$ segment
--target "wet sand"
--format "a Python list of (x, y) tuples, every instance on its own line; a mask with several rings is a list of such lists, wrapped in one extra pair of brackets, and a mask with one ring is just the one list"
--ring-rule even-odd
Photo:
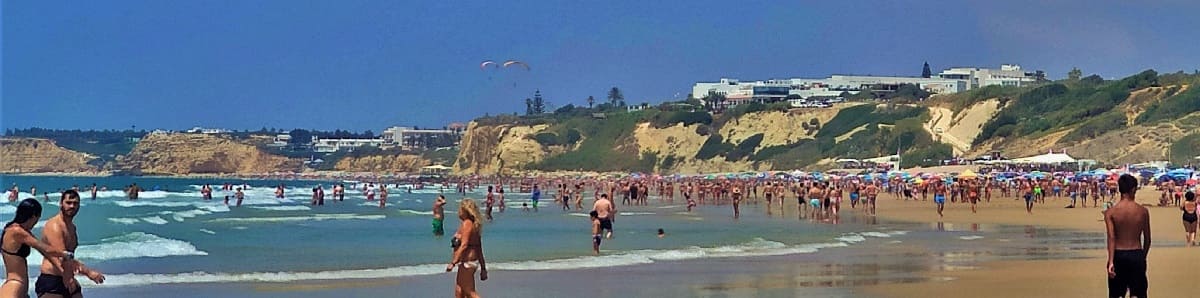
[[(1079, 258), (1042, 260), (1011, 260), (984, 262), (974, 270), (950, 272), (926, 272), (925, 276), (943, 276), (947, 278), (925, 279), (916, 283), (879, 285), (863, 287), (862, 291), (873, 296), (890, 297), (955, 297), (969, 292), (974, 297), (1101, 297), (1107, 294), (1107, 281), (1104, 269), (1106, 254), (1101, 244), (1100, 248), (1081, 251)], [(1147, 205), (1151, 213), (1152, 248), (1148, 258), (1149, 296), (1168, 297), (1182, 297), (1195, 296), (1195, 267), (1180, 264), (1200, 264), (1200, 247), (1185, 247), (1184, 235), (1178, 207), (1156, 207), (1160, 192), (1144, 189), (1137, 196), (1138, 204)], [(1097, 234), (1102, 245), (1105, 229), (1099, 208), (1062, 208), (1070, 203), (1066, 198), (1048, 198), (1046, 204), (1035, 204), (1033, 214), (1025, 213), (1023, 201), (993, 197), (992, 203), (980, 203), (979, 213), (972, 214), (968, 204), (947, 203), (941, 223), (962, 225), (987, 224), (1062, 228)], [(889, 198), (880, 204), (879, 217), (886, 219), (930, 223), (939, 222), (932, 202), (895, 201)]]

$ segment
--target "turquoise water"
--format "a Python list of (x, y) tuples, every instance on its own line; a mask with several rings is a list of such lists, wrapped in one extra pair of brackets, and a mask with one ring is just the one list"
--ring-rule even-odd
[[(430, 231), (431, 203), (439, 192), (436, 188), (406, 192), (390, 188), (389, 205), (382, 210), (356, 190), (348, 190), (344, 203), (327, 199), (324, 206), (308, 206), (312, 187), (323, 183), (328, 195), (330, 182), (122, 177), (66, 177), (0, 176), (0, 185), (8, 187), (16, 182), (25, 192), (32, 183), (40, 192), (96, 184), (118, 189), (134, 182), (146, 189), (161, 189), (143, 192), (139, 201), (128, 201), (120, 190), (103, 192), (93, 201), (85, 190), (81, 210), (76, 219), (81, 244), (76, 256), (109, 276), (104, 287), (243, 282), (292, 282), (309, 280), (379, 278), (432, 275), (442, 273), (450, 255), (449, 237), (434, 237)], [(869, 238), (903, 239), (908, 231), (875, 229), (861, 223), (847, 222), (838, 225), (818, 224), (796, 218), (795, 211), (767, 216), (761, 205), (744, 207), (741, 219), (734, 219), (729, 206), (701, 206), (687, 213), (681, 201), (664, 202), (651, 198), (651, 206), (623, 207), (615, 225), (616, 237), (603, 243), (601, 256), (591, 256), (590, 223), (581, 211), (566, 212), (546, 201), (539, 212), (521, 210), (520, 203), (528, 201), (528, 194), (508, 194), (508, 211), (495, 213), (495, 221), (484, 226), (484, 248), (491, 271), (558, 270), (642, 265), (668, 261), (802, 254), (859, 244)], [(203, 201), (198, 190), (203, 183), (218, 185), (227, 182), (251, 185), (242, 207), (224, 206), (221, 191), (215, 189), (213, 201)], [(452, 234), (459, 222), (453, 213), (461, 196), (453, 193), (445, 195), (452, 201), (447, 207), (446, 234)], [(46, 203), (43, 221), (57, 212), (57, 196)], [(273, 185), (285, 184), (287, 200), (273, 198)], [(16, 207), (11, 203), (0, 207), (0, 218), (10, 219)], [(660, 239), (654, 234), (661, 227), (669, 236)], [(30, 264), (41, 263), (37, 253), (30, 257)], [(481, 189), (466, 196), (481, 198)], [(97, 287), (84, 280), (85, 287)]]

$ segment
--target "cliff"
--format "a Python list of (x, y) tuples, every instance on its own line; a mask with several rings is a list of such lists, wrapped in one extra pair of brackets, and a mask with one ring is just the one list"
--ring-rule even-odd
[(140, 174), (177, 174), (208, 173), (263, 173), (281, 171), (293, 172), (301, 169), (302, 160), (269, 154), (250, 144), (237, 141), (228, 137), (199, 134), (150, 134), (141, 140), (129, 154), (117, 158), (115, 169)]
[(97, 171), (96, 167), (90, 165), (87, 163), (95, 158), (86, 154), (65, 149), (56, 145), (55, 141), (44, 139), (14, 138), (0, 138), (0, 173), (29, 173), (52, 172), (86, 172)]
[(549, 125), (520, 125), (516, 124), (482, 125), (476, 122), (471, 122), (468, 126), (461, 142), (459, 154), (453, 166), (455, 173), (464, 174), (479, 174), (486, 175), (497, 174), (503, 169), (520, 169), (529, 164), (540, 160), (549, 154), (548, 149), (532, 139), (532, 136), (546, 129)]
[(419, 172), (420, 168), (429, 165), (429, 161), (417, 155), (400, 154), (398, 155), (376, 155), (354, 156), (347, 156), (342, 158), (335, 164), (334, 169), (339, 171), (356, 172), (374, 172), (378, 173), (389, 172), (395, 173), (400, 172), (415, 173)]
[(1028, 86), (989, 86), (960, 93), (936, 96), (927, 100), (870, 101), (838, 104), (830, 108), (791, 108), (784, 103), (739, 105), (720, 114), (709, 115), (695, 102), (676, 102), (638, 111), (579, 109), (548, 115), (517, 117), (492, 117), (473, 122), (467, 131), (454, 170), (459, 174), (495, 174), (501, 170), (696, 173), (810, 169), (828, 167), (838, 158), (871, 158), (902, 152), (907, 166), (930, 166), (953, 157), (974, 158), (997, 150), (1010, 159), (1065, 150), (1077, 159), (1092, 159), (1111, 164), (1135, 163), (1167, 159), (1180, 163), (1191, 163), (1200, 153), (1200, 89), (1190, 87), (1200, 82), (1200, 75), (1179, 73), (1161, 75), (1149, 70), (1118, 80), (1089, 79), (1042, 82)]

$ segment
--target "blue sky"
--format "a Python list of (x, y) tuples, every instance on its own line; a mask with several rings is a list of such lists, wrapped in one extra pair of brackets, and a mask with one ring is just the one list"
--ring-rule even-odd
[[(1200, 26), (1200, 3), (1193, 1), (1053, 1), (1052, 5), (1036, 1), (835, 1), (813, 2), (705, 1), (464, 1), (2, 1), (2, 96), (0, 124), (3, 128), (37, 127), (87, 129), (223, 127), (236, 129), (287, 128), (374, 130), (393, 125), (439, 126), (484, 115), (524, 111), (523, 100), (539, 88), (551, 105), (582, 104), (588, 95), (603, 99), (608, 88), (619, 86), (630, 103), (655, 102), (686, 96), (692, 82), (731, 77), (746, 79), (824, 76), (833, 73), (919, 75), (922, 62), (928, 61), (936, 71), (949, 66), (992, 66), (1007, 62), (1045, 71), (1059, 79), (1073, 66), (1108, 78), (1125, 76), (1151, 67), (1161, 72), (1200, 69), (1200, 45), (1194, 33)], [(532, 70), (479, 70), (481, 60), (525, 60)]]

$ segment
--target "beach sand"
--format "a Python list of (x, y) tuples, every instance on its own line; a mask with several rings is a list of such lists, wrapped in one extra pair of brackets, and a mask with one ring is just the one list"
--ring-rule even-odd
[[(1104, 272), (1106, 253), (1103, 249), (1084, 250), (1078, 259), (996, 261), (980, 264), (976, 270), (935, 273), (943, 279), (926, 279), (922, 282), (889, 284), (863, 287), (863, 292), (882, 297), (954, 297), (969, 293), (974, 297), (1101, 297), (1107, 294), (1107, 280)], [(1143, 188), (1136, 197), (1139, 203), (1147, 206), (1151, 213), (1152, 248), (1148, 256), (1149, 296), (1166, 297), (1188, 297), (1194, 294), (1195, 276), (1190, 267), (1177, 264), (1200, 264), (1200, 247), (1184, 247), (1184, 235), (1178, 207), (1153, 207), (1158, 203), (1159, 192)], [(992, 203), (980, 203), (979, 213), (971, 214), (968, 204), (946, 203), (944, 224), (995, 224), (1072, 229), (1085, 232), (1104, 233), (1105, 229), (1099, 208), (1062, 208), (1068, 204), (1069, 198), (1048, 198), (1046, 204), (1036, 204), (1032, 215), (1025, 213), (1023, 201), (993, 197)], [(890, 196), (879, 203), (879, 216), (885, 219), (931, 223), (936, 223), (938, 219), (932, 202), (897, 201)]]

